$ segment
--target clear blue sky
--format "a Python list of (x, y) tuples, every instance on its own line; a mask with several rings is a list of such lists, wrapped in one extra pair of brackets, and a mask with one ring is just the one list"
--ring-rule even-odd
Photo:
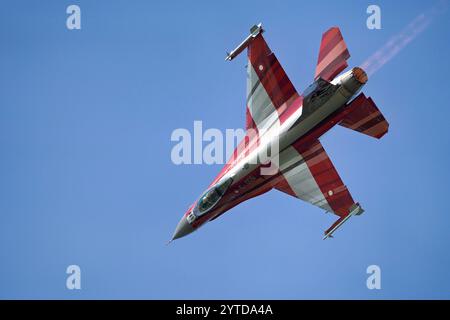
[[(194, 120), (202, 120), (205, 128), (239, 128), (245, 124), (245, 56), (228, 63), (223, 56), (244, 38), (252, 24), (262, 21), (266, 29), (265, 36), (299, 92), (312, 81), (321, 34), (332, 25), (339, 25), (352, 55), (349, 65), (358, 65), (431, 4), (424, 1), (375, 1), (382, 9), (382, 30), (366, 29), (367, 1), (262, 1), (247, 3), (240, 1), (168, 2), (132, 1), (3, 1), (0, 13), (0, 221), (0, 298), (367, 298), (450, 298), (450, 246), (449, 174), (450, 92), (449, 88), (450, 24), (448, 13), (437, 17), (428, 29), (371, 78), (364, 92), (372, 97), (391, 124), (389, 134), (380, 141), (337, 127), (324, 137), (323, 144), (351, 192), (367, 211), (363, 216), (352, 219), (331, 241), (322, 241), (322, 234), (336, 218), (312, 206), (275, 191), (242, 204), (188, 237), (165, 246), (180, 217), (216, 175), (221, 165), (174, 166), (170, 160), (171, 132), (177, 128), (192, 128)], [(82, 290), (69, 292), (65, 286), (67, 265), (78, 264), (82, 272)], [(67, 31), (65, 9), (70, 4), (79, 4), (82, 12), (82, 30)], [(382, 269), (382, 290), (366, 289), (366, 268), (375, 263)]]

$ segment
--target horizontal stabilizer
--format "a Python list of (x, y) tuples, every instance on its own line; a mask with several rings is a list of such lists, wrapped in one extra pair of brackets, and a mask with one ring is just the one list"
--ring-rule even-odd
[(338, 124), (342, 126), (379, 139), (387, 133), (389, 125), (388, 123), (371, 98), (367, 98), (362, 93), (347, 106), (353, 110), (345, 116), (345, 118)]

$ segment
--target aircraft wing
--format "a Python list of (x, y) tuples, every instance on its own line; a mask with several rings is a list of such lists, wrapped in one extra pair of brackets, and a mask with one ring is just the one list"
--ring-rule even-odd
[(325, 238), (331, 236), (334, 231), (339, 227), (351, 216), (355, 214), (360, 215), (364, 210), (356, 203), (355, 203), (350, 193), (344, 184), (320, 142), (317, 140), (307, 147), (301, 147), (292, 146), (280, 155), (280, 168), (283, 178), (275, 187), (277, 189), (290, 195), (310, 203), (323, 209), (339, 216), (339, 218), (325, 233)]
[(231, 157), (216, 178), (212, 183), (216, 182), (229, 170), (238, 162), (241, 157), (247, 154), (255, 148), (259, 143), (259, 137), (275, 125), (280, 125), (293, 113), (299, 109), (302, 105), (303, 99), (297, 92), (275, 55), (269, 47), (262, 35), (264, 31), (261, 24), (253, 26), (250, 30), (250, 35), (239, 44), (232, 52), (227, 54), (226, 60), (231, 61), (247, 48), (247, 86), (246, 109), (246, 127), (247, 133), (245, 138), (241, 141)]
[(282, 122), (281, 115), (295, 102), (298, 108), (301, 104), (298, 93), (289, 79), (279, 62), (274, 53), (272, 52), (261, 34), (260, 33), (248, 47), (247, 83), (247, 99), (246, 122), (246, 128), (256, 128), (261, 135), (265, 131), (275, 122), (280, 121)]
[(225, 58), (230, 61), (246, 48), (248, 60), (247, 69), (246, 125), (246, 129), (255, 129), (260, 136), (271, 127), (275, 123), (282, 123), (294, 109), (298, 109), (301, 105), (301, 99), (277, 58), (267, 44), (262, 34), (264, 31), (261, 24), (253, 26), (250, 30), (250, 35), (235, 49)]

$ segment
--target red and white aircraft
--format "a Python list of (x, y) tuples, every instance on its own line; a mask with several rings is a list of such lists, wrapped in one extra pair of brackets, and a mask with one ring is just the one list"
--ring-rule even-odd
[(353, 198), (337, 172), (319, 140), (321, 136), (337, 124), (379, 139), (388, 131), (389, 125), (371, 98), (367, 98), (363, 93), (357, 95), (368, 79), (364, 70), (356, 67), (338, 76), (348, 65), (346, 61), (350, 56), (339, 28), (333, 27), (323, 34), (313, 83), (301, 95), (297, 92), (274, 54), (270, 49), (262, 36), (263, 30), (261, 23), (251, 28), (249, 36), (233, 51), (225, 59), (230, 61), (246, 48), (248, 49), (247, 84), (246, 135), (219, 174), (195, 203), (191, 205), (178, 224), (171, 240), (182, 237), (194, 231), (207, 222), (215, 219), (239, 203), (262, 194), (274, 188), (333, 213), (340, 217), (325, 233), (324, 239), (331, 236), (350, 216), (363, 214), (363, 209)]

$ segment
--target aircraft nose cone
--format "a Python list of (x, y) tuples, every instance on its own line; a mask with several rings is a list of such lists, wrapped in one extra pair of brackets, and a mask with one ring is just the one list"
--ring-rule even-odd
[(179, 222), (177, 226), (173, 235), (172, 240), (174, 240), (182, 237), (194, 231), (194, 229), (188, 222), (185, 216), (183, 216), (181, 220)]

